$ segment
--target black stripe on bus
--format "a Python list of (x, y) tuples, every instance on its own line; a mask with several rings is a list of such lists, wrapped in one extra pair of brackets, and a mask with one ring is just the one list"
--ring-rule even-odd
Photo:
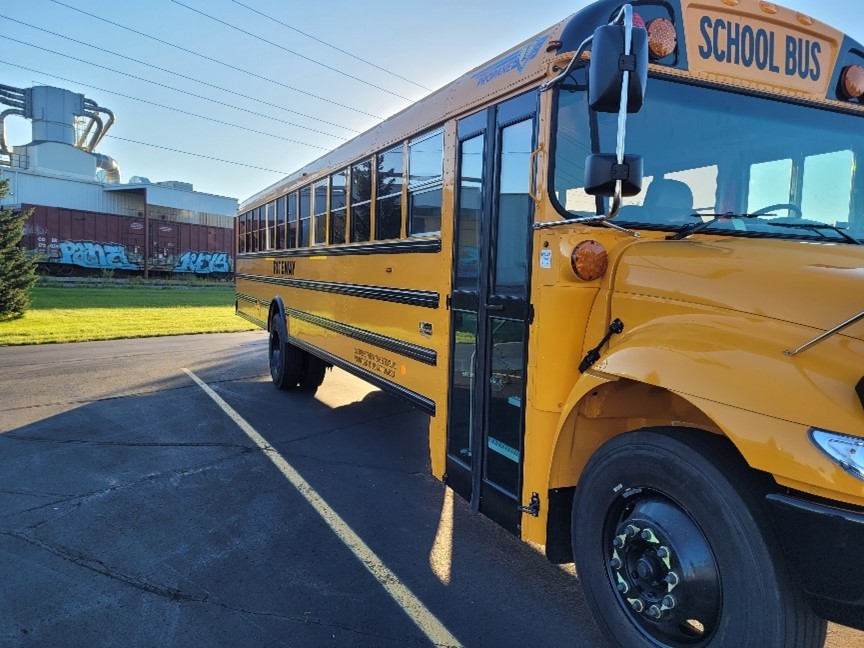
[(285, 314), (301, 320), (340, 334), (378, 347), (387, 350), (432, 366), (437, 366), (437, 352), (433, 349), (424, 347), (386, 336), (364, 329), (351, 326), (309, 313), (291, 308), (285, 307)]
[(255, 297), (242, 293), (236, 293), (236, 299), (252, 303), (257, 305), (259, 301)]
[(297, 338), (289, 337), (289, 341), (295, 345), (331, 364), (340, 368), (380, 388), (385, 391), (403, 399), (431, 416), (435, 416), (436, 408), (435, 401), (414, 391), (390, 381), (378, 375), (319, 348), (305, 342)]
[(267, 327), (266, 323), (254, 317), (242, 312), (243, 311), (236, 311), (236, 315), (241, 317), (262, 328), (266, 330)]
[(288, 258), (320, 256), (367, 255), (413, 253), (436, 253), (441, 251), (441, 242), (440, 238), (428, 239), (405, 240), (359, 244), (334, 245), (317, 247), (282, 250), (269, 250), (254, 252), (244, 252), (237, 255), (238, 259), (271, 258)]
[(380, 287), (354, 284), (274, 277), (262, 275), (237, 274), (235, 278), (257, 282), (290, 287), (301, 289), (312, 290), (390, 302), (436, 309), (439, 307), (440, 296), (437, 292), (406, 289)]

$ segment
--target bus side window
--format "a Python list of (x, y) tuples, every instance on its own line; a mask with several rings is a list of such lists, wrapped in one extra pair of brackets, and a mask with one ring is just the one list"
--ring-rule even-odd
[(298, 214), (297, 205), (297, 193), (293, 192), (287, 196), (287, 238), (286, 247), (289, 249), (297, 247), (297, 218)]
[(298, 247), (307, 247), (310, 242), (311, 195), (311, 186), (306, 186), (301, 189), (299, 193), (299, 198)]
[(282, 196), (276, 200), (276, 238), (275, 249), (285, 249), (286, 212), (286, 197)]
[(313, 185), (313, 221), (312, 225), (313, 229), (313, 245), (321, 245), (326, 244), (327, 208), (327, 197), (328, 181), (325, 179)]
[(372, 189), (372, 161), (368, 160), (354, 165), (351, 170), (350, 231), (350, 242), (364, 242), (370, 240), (370, 224)]
[(392, 239), (401, 237), (402, 223), (402, 194), (404, 163), (403, 145), (398, 146), (378, 156), (375, 229), (375, 239), (380, 240)]
[(409, 191), (408, 214), (408, 236), (435, 234), (440, 233), (441, 225), (443, 155), (444, 133), (440, 130), (430, 135), (426, 135), (409, 143)]
[(331, 176), (330, 193), (330, 204), (329, 211), (330, 217), (329, 244), (344, 244), (346, 241), (346, 192), (348, 171), (347, 169)]

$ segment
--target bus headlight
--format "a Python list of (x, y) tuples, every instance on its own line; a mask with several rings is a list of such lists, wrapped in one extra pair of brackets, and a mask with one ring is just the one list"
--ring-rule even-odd
[(810, 437), (814, 444), (832, 460), (853, 476), (864, 481), (864, 439), (814, 428), (810, 432)]

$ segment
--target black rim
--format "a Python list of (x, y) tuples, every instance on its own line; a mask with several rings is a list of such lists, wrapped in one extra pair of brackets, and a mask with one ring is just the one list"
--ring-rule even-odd
[(281, 366), (282, 352), (280, 336), (275, 326), (271, 330), (269, 340), (269, 360), (271, 377), (275, 379), (278, 375)]
[(715, 559), (707, 539), (686, 510), (663, 494), (647, 489), (629, 489), (610, 510), (604, 529), (604, 554), (606, 569), (614, 594), (625, 613), (642, 633), (657, 646), (696, 646), (708, 640), (716, 630), (720, 619), (721, 597), (721, 584)]

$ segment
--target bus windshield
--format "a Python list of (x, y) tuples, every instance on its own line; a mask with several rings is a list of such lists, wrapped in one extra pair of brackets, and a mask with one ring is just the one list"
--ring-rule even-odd
[[(861, 117), (739, 93), (651, 78), (642, 111), (628, 116), (626, 151), (644, 156), (644, 181), (640, 195), (625, 199), (615, 223), (646, 229), (679, 229), (710, 221), (701, 231), (853, 243), (864, 238), (864, 172), (856, 170), (856, 161), (864, 148)], [(618, 114), (588, 113), (584, 68), (578, 70), (558, 88), (552, 199), (561, 211), (574, 217), (598, 214), (598, 200), (584, 193), (584, 160), (590, 152), (614, 153)]]

